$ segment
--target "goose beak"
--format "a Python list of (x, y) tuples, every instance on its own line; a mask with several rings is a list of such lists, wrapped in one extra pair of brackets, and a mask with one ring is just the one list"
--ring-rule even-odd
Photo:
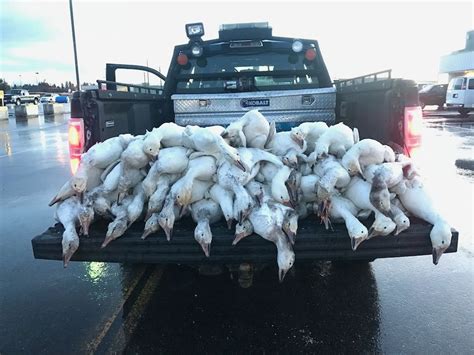
[(377, 231), (375, 230), (373, 226), (372, 226), (369, 228), (368, 235), (367, 239), (369, 239), (379, 235)]
[(358, 247), (364, 240), (365, 239), (357, 238), (359, 239), (351, 237), (351, 247), (353, 251), (356, 251)]
[(240, 169), (244, 172), (246, 172), (246, 169), (242, 162), (241, 163), (240, 159), (238, 159), (234, 161), (234, 164)]
[(74, 253), (75, 252), (71, 249), (70, 249), (64, 254), (63, 255), (63, 267), (66, 268), (68, 266), (69, 262), (71, 259)]
[(167, 226), (166, 226), (163, 228), (167, 238), (167, 241), (170, 241), (172, 237), (173, 233), (173, 229), (171, 226), (171, 228)]
[(226, 137), (227, 139), (229, 135), (227, 131), (224, 130), (221, 134), (221, 137), (225, 139)]
[(232, 243), (233, 246), (237, 245), (238, 241), (239, 242), (247, 236), (246, 234), (242, 232), (243, 233), (237, 233), (236, 232), (235, 237)]
[(203, 251), (207, 258), (208, 257), (209, 259), (210, 255), (210, 243), (205, 243), (204, 242), (200, 243), (200, 244)]
[(297, 234), (289, 230), (285, 230), (285, 229), (283, 230), (288, 239), (293, 246), (295, 243), (296, 235)]
[(439, 263), (439, 259), (440, 259), (444, 252), (447, 248), (436, 247), (438, 248), (433, 248), (432, 251), (433, 264), (436, 265)]
[(142, 240), (146, 239), (151, 233), (152, 235), (152, 231), (150, 230), (144, 230), (144, 232), (141, 237)]
[(105, 248), (109, 243), (115, 239), (111, 234), (110, 236), (106, 236), (105, 240), (104, 241), (101, 246), (101, 248)]
[(184, 215), (186, 211), (185, 207), (183, 204), (181, 207), (180, 205), (179, 216), (181, 219)]
[(288, 270), (279, 269), (279, 282), (282, 283), (284, 279), (286, 274), (287, 274)]
[(282, 202), (283, 205), (291, 208), (294, 208), (293, 204), (291, 200), (290, 198), (290, 200), (286, 200)]

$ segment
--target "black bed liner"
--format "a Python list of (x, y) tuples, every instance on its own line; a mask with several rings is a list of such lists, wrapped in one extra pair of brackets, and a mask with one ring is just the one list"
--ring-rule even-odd
[[(168, 243), (162, 231), (151, 235), (145, 240), (141, 240), (144, 223), (136, 223), (120, 238), (112, 242), (104, 249), (100, 248), (106, 233), (107, 223), (103, 221), (96, 222), (91, 227), (89, 237), (81, 237), (80, 247), (71, 260), (76, 261), (94, 261), (144, 263), (196, 264), (207, 263), (238, 263), (242, 262), (263, 263), (275, 261), (276, 249), (273, 244), (256, 235), (248, 236), (236, 246), (232, 246), (233, 232), (227, 229), (224, 223), (211, 226), (213, 233), (213, 238), (210, 258), (206, 258), (193, 236), (194, 224), (188, 220), (175, 223), (172, 240)], [(432, 249), (429, 237), (431, 226), (421, 221), (412, 219), (410, 228), (398, 236), (376, 237), (362, 243), (355, 252), (351, 250), (351, 244), (345, 226), (341, 224), (333, 224), (333, 230), (327, 230), (314, 218), (308, 218), (300, 222), (294, 249), (297, 263), (318, 260), (371, 260), (379, 258), (421, 255), (432, 255)], [(35, 237), (32, 241), (33, 252), (36, 259), (62, 260), (61, 236), (64, 228), (57, 223), (42, 234)], [(457, 252), (458, 232), (452, 229), (452, 242), (447, 252)], [(366, 220), (365, 224), (370, 225), (373, 220)]]

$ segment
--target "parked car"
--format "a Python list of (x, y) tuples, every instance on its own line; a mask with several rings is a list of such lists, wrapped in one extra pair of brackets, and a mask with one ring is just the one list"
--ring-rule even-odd
[(56, 98), (56, 103), (68, 103), (69, 101), (69, 96), (65, 95), (57, 95)]
[(451, 79), (448, 88), (446, 96), (446, 104), (448, 108), (456, 108), (462, 117), (467, 117), (470, 111), (474, 111), (474, 76), (463, 76)]
[(40, 103), (55, 103), (58, 96), (59, 95), (55, 94), (47, 93), (49, 94), (44, 94), (40, 99)]
[(423, 108), (428, 105), (437, 105), (438, 109), (442, 109), (446, 100), (447, 84), (439, 84), (435, 85), (425, 85), (419, 92), (419, 96), (420, 106)]
[(13, 89), (6, 93), (4, 99), (5, 100), (5, 104), (15, 104), (18, 106), (24, 103), (34, 103), (36, 106), (39, 102), (40, 98), (40, 96), (36, 94), (31, 94), (27, 91), (29, 90), (19, 89)]

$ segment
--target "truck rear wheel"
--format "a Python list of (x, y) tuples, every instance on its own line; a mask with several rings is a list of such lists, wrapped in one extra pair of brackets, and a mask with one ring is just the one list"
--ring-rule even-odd
[(19, 99), (16, 99), (15, 103), (18, 107), (19, 106), (21, 105), (21, 100), (18, 98)]
[(38, 105), (39, 101), (38, 98), (35, 98), (34, 100), (34, 104), (37, 105)]

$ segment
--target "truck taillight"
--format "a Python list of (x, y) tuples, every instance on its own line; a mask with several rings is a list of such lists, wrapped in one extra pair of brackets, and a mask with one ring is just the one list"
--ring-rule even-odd
[(68, 137), (69, 148), (70, 162), (70, 166), (72, 174), (76, 173), (80, 160), (82, 154), (84, 149), (84, 124), (82, 118), (72, 118), (69, 120)]
[(420, 106), (415, 106), (413, 107), (405, 107), (404, 116), (404, 134), (406, 153), (410, 156), (412, 156), (414, 152), (418, 150), (421, 145), (422, 137), (423, 123), (423, 119), (422, 110)]

